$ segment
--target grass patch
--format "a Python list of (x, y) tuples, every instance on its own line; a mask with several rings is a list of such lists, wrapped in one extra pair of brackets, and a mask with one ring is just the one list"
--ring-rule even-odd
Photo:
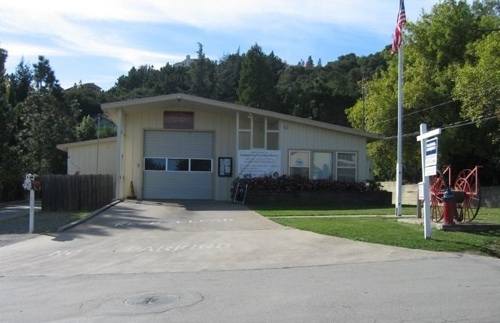
[[(283, 225), (322, 234), (336, 236), (361, 241), (417, 249), (421, 249), (433, 251), (468, 252), (485, 254), (500, 257), (500, 230), (492, 230), (485, 232), (466, 233), (462, 232), (448, 232), (433, 230), (432, 239), (428, 240), (423, 239), (423, 228), (419, 225), (400, 223), (394, 218), (381, 217), (394, 214), (394, 208), (381, 207), (377, 208), (341, 208), (329, 206), (317, 207), (303, 207), (295, 208), (276, 205), (274, 206), (259, 206), (252, 208), (262, 215), (268, 217), (280, 217), (272, 220)], [(500, 224), (500, 208), (481, 208), (474, 222)], [(403, 215), (411, 215), (415, 216), (416, 212), (415, 206), (403, 206)], [(340, 216), (332, 218), (313, 217), (314, 216)], [(348, 218), (351, 214), (359, 217)], [(372, 217), (363, 217), (363, 215), (372, 215)], [(294, 215), (295, 218), (286, 218)], [(308, 216), (301, 219), (300, 216)]]
[[(35, 212), (35, 233), (45, 233), (56, 232), (58, 228), (73, 221), (78, 220), (88, 215), (88, 212)], [(0, 221), (0, 234), (27, 233), (29, 225), (29, 215), (3, 220)]]
[[(369, 207), (365, 208), (343, 207), (333, 207), (329, 206), (311, 207), (304, 206), (294, 207), (274, 205), (272, 206), (254, 206), (253, 209), (262, 215), (268, 217), (303, 216), (325, 216), (364, 215), (394, 215), (395, 211), (394, 207)], [(416, 215), (416, 206), (403, 206), (402, 213), (404, 215)]]
[(283, 225), (327, 235), (337, 236), (354, 240), (369, 242), (415, 249), (421, 249), (435, 251), (466, 252), (480, 253), (500, 257), (500, 231), (492, 232), (474, 233), (452, 232), (445, 232), (437, 230), (433, 230), (432, 239), (426, 241), (423, 237), (423, 226), (417, 225), (400, 223), (395, 219), (376, 217), (371, 218), (306, 218), (302, 219), (298, 218), (289, 219), (285, 218), (275, 219), (273, 220)]
[(479, 212), (476, 218), (473, 222), (484, 223), (500, 224), (500, 208), (490, 208), (482, 207), (484, 208), (480, 208)]

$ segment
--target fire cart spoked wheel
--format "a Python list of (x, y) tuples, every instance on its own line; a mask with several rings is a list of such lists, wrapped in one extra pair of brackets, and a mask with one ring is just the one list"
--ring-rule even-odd
[(440, 197), (436, 195), (432, 195), (431, 198), (431, 207), (430, 205), (432, 220), (435, 222), (440, 222), (443, 218), (443, 208), (444, 208), (443, 204), (442, 195)]
[(430, 204), (432, 219), (435, 222), (440, 222), (443, 217), (443, 211), (444, 207), (443, 202), (443, 192), (446, 187), (446, 185), (441, 176), (435, 176), (431, 181), (430, 196), (431, 202)]
[(464, 197), (462, 202), (457, 204), (457, 216), (456, 220), (459, 222), (470, 222), (475, 219), (479, 210), (480, 206), (480, 200), (479, 187), (480, 186), (476, 185), (477, 176), (474, 176), (477, 171), (475, 168), (474, 170), (468, 169), (463, 169), (459, 174), (456, 181), (454, 186), (455, 190), (463, 192)]

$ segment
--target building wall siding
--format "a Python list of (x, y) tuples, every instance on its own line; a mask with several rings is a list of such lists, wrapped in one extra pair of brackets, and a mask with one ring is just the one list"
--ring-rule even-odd
[(130, 196), (130, 183), (133, 183), (135, 193), (138, 198), (142, 198), (143, 173), (144, 163), (143, 155), (144, 139), (144, 130), (163, 130), (163, 111), (194, 111), (194, 131), (209, 131), (213, 132), (215, 141), (213, 166), (214, 172), (214, 198), (217, 200), (229, 200), (232, 178), (221, 178), (217, 176), (217, 161), (218, 157), (235, 157), (235, 137), (236, 113), (219, 110), (212, 110), (203, 108), (167, 107), (169, 108), (146, 108), (135, 111), (126, 112), (125, 133), (125, 154), (124, 163), (125, 167), (124, 190), (126, 196)]
[[(116, 175), (118, 162), (117, 158), (116, 141), (108, 141), (106, 142), (99, 142), (99, 149), (95, 143), (90, 143), (87, 145), (81, 145), (72, 147), (68, 147), (67, 173), (71, 175), (77, 173), (77, 172), (82, 175), (89, 174), (110, 174), (114, 176)], [(99, 152), (99, 160), (97, 160), (97, 152)]]
[[(230, 189), (237, 168), (236, 139), (236, 112), (207, 106), (184, 106), (180, 103), (180, 106), (145, 106), (135, 109), (124, 109), (124, 116), (125, 123), (124, 132), (124, 180), (122, 181), (123, 197), (130, 196), (132, 182), (136, 198), (142, 198), (144, 160), (143, 155), (145, 130), (163, 130), (163, 111), (194, 111), (194, 131), (209, 131), (214, 133), (214, 158), (213, 162), (214, 176), (214, 199), (219, 200), (228, 200), (230, 196)], [(280, 121), (280, 142), (282, 173), (288, 175), (288, 153), (290, 149), (301, 149), (313, 151), (349, 151), (357, 153), (357, 181), (363, 181), (371, 178), (366, 152), (366, 138), (288, 121)], [(217, 177), (218, 166), (218, 157), (233, 157), (233, 178)]]
[(282, 172), (288, 174), (288, 152), (292, 149), (300, 149), (312, 151), (341, 151), (356, 152), (358, 160), (357, 163), (357, 180), (360, 181), (371, 179), (369, 168), (369, 164), (366, 153), (366, 138), (337, 132), (333, 131), (296, 123), (283, 121), (280, 127), (281, 131), (280, 146), (282, 153), (281, 162), (282, 160)]

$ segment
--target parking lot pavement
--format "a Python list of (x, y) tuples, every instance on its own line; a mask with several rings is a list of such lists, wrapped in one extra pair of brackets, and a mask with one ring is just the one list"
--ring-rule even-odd
[(69, 231), (51, 236), (42, 236), (0, 248), (0, 304), (5, 321), (80, 321), (137, 322), (164, 321), (187, 322), (371, 322), (375, 321), (402, 322), (470, 321), (477, 322), (494, 322), (500, 314), (498, 303), (500, 295), (500, 264), (498, 259), (445, 253), (438, 253), (357, 242), (283, 227), (241, 206), (214, 202), (164, 203), (127, 201), (114, 206), (92, 220)]

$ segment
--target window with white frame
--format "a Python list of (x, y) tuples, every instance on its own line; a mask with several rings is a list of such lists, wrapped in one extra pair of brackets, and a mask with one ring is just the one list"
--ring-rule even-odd
[(262, 116), (240, 112), (237, 114), (238, 136), (238, 149), (241, 150), (258, 149), (279, 150), (279, 120)]
[(313, 152), (312, 157), (312, 164), (311, 177), (315, 180), (319, 179), (323, 180), (327, 180), (332, 178), (332, 152)]
[(357, 175), (357, 154), (354, 152), (337, 152), (336, 157), (336, 172), (338, 181), (347, 182), (355, 182)]
[(196, 158), (171, 158), (145, 157), (144, 162), (144, 171), (156, 171), (179, 172), (212, 172), (212, 159)]
[(211, 172), (212, 170), (212, 160), (210, 159), (196, 159), (192, 158), (194, 159), (190, 159), (190, 171), (193, 172)]
[(266, 118), (266, 149), (269, 150), (279, 150), (279, 120), (271, 118)]
[(298, 176), (306, 178), (309, 178), (310, 162), (310, 151), (300, 150), (289, 150), (289, 176)]
[(166, 159), (164, 158), (158, 158), (146, 157), (145, 160), (145, 170), (150, 171), (165, 171), (166, 169)]
[(170, 171), (180, 172), (185, 171), (189, 171), (189, 159), (185, 158), (168, 158), (167, 161), (167, 170)]

